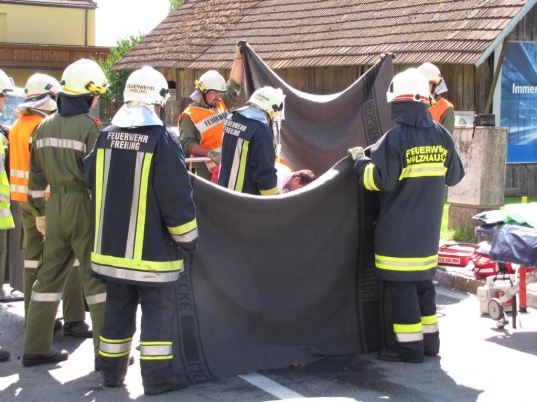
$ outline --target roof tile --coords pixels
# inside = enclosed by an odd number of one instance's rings
[[[287,2],[276,0],[187,0],[142,40],[115,65],[114,69],[124,68],[133,69],[148,64],[155,67],[204,69],[209,68],[230,68],[236,42],[241,39],[247,40],[256,53],[272,68],[279,68],[371,64],[376,63],[381,53],[390,52],[397,54],[396,63],[419,63],[425,61],[436,63],[475,63],[513,19],[517,17],[528,3],[535,4],[537,0],[407,0],[295,0]]]

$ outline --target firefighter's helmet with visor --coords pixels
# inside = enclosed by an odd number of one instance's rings
[[[128,77],[124,91],[124,102],[138,102],[149,105],[156,104],[164,106],[170,96],[167,81],[163,75],[160,72],[149,66],[145,66],[135,71]]]
[[[0,70],[0,93],[4,93],[5,94],[10,91],[13,91],[15,88],[13,81],[13,79],[7,75],[4,71]]]
[[[395,75],[390,84],[387,93],[387,99],[388,103],[395,102],[420,102],[429,105],[430,101],[429,83],[423,74],[419,72],[417,68],[410,68],[396,75]]]
[[[106,92],[108,85],[108,81],[103,70],[95,61],[88,59],[81,59],[69,65],[64,71],[61,80],[62,92],[68,95],[78,96],[87,94],[100,95]]]
[[[443,80],[440,71],[437,66],[429,62],[424,63],[418,67],[418,71],[424,75],[427,80],[431,83],[436,86],[440,84]]]
[[[246,105],[250,106],[254,106],[264,111],[269,115],[271,120],[278,116],[282,114],[284,105],[285,96],[280,88],[275,89],[275,88],[268,86],[257,89],[255,92],[254,92],[246,103]]]
[[[206,94],[209,91],[227,92],[226,86],[226,82],[223,76],[215,70],[209,70],[203,74],[199,79],[194,82],[196,87],[202,94]]]
[[[45,95],[49,95],[55,99],[58,93],[61,89],[61,86],[58,80],[46,74],[36,73],[29,77],[29,78],[24,89],[26,100],[29,100],[42,97]]]

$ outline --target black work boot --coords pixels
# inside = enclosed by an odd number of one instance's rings
[[[76,337],[85,338],[92,338],[93,334],[92,330],[89,326],[85,321],[78,321],[74,322],[65,322],[63,325],[63,330],[64,334]]]
[[[175,375],[177,376],[172,377],[166,381],[155,384],[148,385],[144,381],[144,393],[147,395],[156,395],[168,392],[175,391],[187,387],[188,381],[184,377],[180,375]]]
[[[52,363],[64,361],[68,359],[68,352],[64,350],[61,351],[51,350],[51,352],[44,354],[23,354],[22,361],[23,366],[31,366],[48,363]]]

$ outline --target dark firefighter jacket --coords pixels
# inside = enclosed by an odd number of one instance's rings
[[[256,110],[251,108],[242,108],[228,115],[224,125],[224,132],[222,146],[222,158],[219,173],[218,184],[238,192],[256,195],[273,195],[278,194],[277,179],[275,164],[275,152],[273,142],[273,134],[268,124],[257,119],[247,117],[251,111],[252,116],[256,115]]]
[[[367,163],[367,158],[358,159],[355,164],[355,170],[361,175],[361,181],[366,189],[380,192],[380,201],[381,205],[378,222],[375,227],[375,264],[383,280],[402,281],[418,281],[432,278],[437,264],[441,222],[444,203],[445,185],[452,186],[458,183],[464,176],[464,169],[451,136],[445,128],[434,122],[425,104],[409,102],[392,103],[392,120],[398,124],[386,133],[370,150],[371,163]]]
[[[184,257],[195,249],[197,244],[197,227],[194,203],[192,199],[192,190],[185,165],[183,152],[175,135],[168,127],[155,125],[133,128],[122,128],[111,125],[100,133],[94,148],[85,161],[87,186],[92,190],[92,201],[95,213],[95,230],[92,257],[92,269],[95,274],[108,280],[137,284],[165,285],[177,280],[182,269]]]

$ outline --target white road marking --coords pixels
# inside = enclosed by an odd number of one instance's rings
[[[303,398],[303,396],[258,373],[252,373],[248,374],[242,375],[237,376],[268,393],[280,399],[299,398]]]

